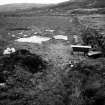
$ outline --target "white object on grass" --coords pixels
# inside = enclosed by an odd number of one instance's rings
[[[25,38],[20,38],[14,41],[23,42],[35,43],[42,44],[42,42],[50,40],[52,38],[47,37],[37,36],[33,36]]]
[[[58,35],[54,36],[55,39],[59,39],[68,40],[68,37],[64,35]]]
[[[9,54],[10,54],[16,51],[15,48],[9,48],[5,49],[3,53],[4,55]]]

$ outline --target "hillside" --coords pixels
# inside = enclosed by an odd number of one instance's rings
[[[70,1],[59,4],[53,7],[53,9],[55,9],[60,10],[58,9],[67,10],[71,9],[84,8],[104,8],[105,6],[105,1],[103,0],[72,0],[74,1]]]
[[[35,8],[41,8],[49,5],[45,4],[41,4],[29,3],[14,3],[12,4],[0,5],[0,12],[5,12],[16,11],[28,9]]]
[[[86,13],[86,12],[91,13],[104,13],[105,9],[105,1],[103,0],[71,0],[73,1],[64,2],[50,8],[49,7],[49,11],[53,10],[51,11],[55,12],[59,12],[68,14],[69,13],[78,13],[76,14],[81,13],[87,14]]]
[[[105,1],[103,0],[71,0],[69,1],[60,3],[55,5],[51,5],[43,6],[42,5],[38,7],[45,7],[43,8],[36,8],[37,6],[36,7],[28,6],[33,8],[29,8],[27,9],[16,13],[12,13],[13,16],[17,16],[17,15],[21,16],[26,15],[24,16],[39,15],[63,15],[78,14],[96,14],[96,13],[100,14],[104,14],[105,12]],[[8,13],[9,15],[11,14],[9,13]],[[25,7],[27,8],[27,6]]]

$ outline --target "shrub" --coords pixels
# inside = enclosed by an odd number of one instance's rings
[[[47,62],[44,61],[40,56],[35,54],[31,54],[29,51],[22,49],[17,51],[16,52],[9,55],[5,55],[1,57],[0,62],[0,70],[1,76],[8,77],[7,75],[11,75],[14,71],[16,66],[21,66],[25,70],[33,74],[33,73],[42,72],[45,68],[46,70],[46,66]]]
[[[104,35],[100,34],[101,33],[96,30],[88,27],[89,28],[87,28],[82,32],[81,37],[82,35],[82,39],[84,43],[84,44],[89,45],[91,45],[95,51],[96,50],[98,49],[101,50],[104,54],[105,52],[105,39]]]
[[[105,88],[104,90],[105,86],[104,80],[105,81],[103,74],[105,73],[105,70],[104,65],[103,65],[100,63],[95,63],[97,64],[86,62],[88,61],[84,62],[86,61],[82,62],[81,62],[77,64],[68,72],[68,76],[64,78],[64,84],[66,88],[68,95],[66,97],[66,101],[67,105],[97,105],[101,104],[99,105],[104,105],[105,103],[104,99],[105,97]]]

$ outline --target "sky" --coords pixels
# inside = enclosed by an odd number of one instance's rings
[[[69,1],[67,0],[0,0],[0,5],[8,4],[15,3],[34,3],[47,4],[54,3],[58,3],[66,1]]]

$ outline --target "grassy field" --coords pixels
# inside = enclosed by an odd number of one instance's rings
[[[96,29],[104,30],[105,26],[105,15],[98,14],[94,14],[92,15],[82,15],[78,17],[82,20],[83,20],[83,23],[88,26],[93,28]]]
[[[37,26],[41,28],[42,27],[50,27],[54,28],[58,27],[67,28],[69,25],[69,21],[70,17],[55,16],[32,16],[28,17],[25,16],[21,17],[6,17],[4,23],[6,28],[7,25],[8,28],[17,27],[25,27],[33,25]]]
[[[0,87],[0,105],[104,105],[105,91],[104,86],[105,88],[104,69],[104,58],[100,59],[90,59],[87,57],[74,55],[74,56],[71,54],[72,50],[70,46],[70,42],[69,41],[59,40],[52,39],[42,44],[27,43],[16,42],[14,41],[17,37],[17,33],[23,31],[21,30],[15,30],[11,32],[11,30],[9,29],[24,28],[34,26],[38,27],[39,30],[42,30],[48,28],[57,30],[56,34],[63,33],[64,31],[65,35],[70,35],[72,36],[73,33],[69,33],[75,28],[75,26],[79,23],[71,22],[71,19],[74,17],[68,16],[34,16],[27,17],[23,16],[25,17],[6,17],[1,19],[0,23],[2,23],[0,31],[1,39],[1,40],[5,39],[5,45],[2,47],[4,48],[7,46],[14,47],[17,49],[25,49],[29,50],[32,54],[36,54],[41,56],[41,58],[45,60],[48,64],[46,69],[44,69],[44,72],[38,72],[33,74],[29,72],[28,68],[24,68],[23,65],[18,65],[21,63],[14,64],[13,74],[9,74],[6,83],[7,86],[4,88]],[[104,15],[93,15],[89,16],[85,15],[79,15],[78,17],[85,26],[100,28],[104,29]],[[73,68],[70,67],[70,61],[75,61],[73,62],[77,63],[81,61],[81,63],[77,65]],[[28,35],[28,36],[32,35],[32,31],[29,30],[24,32],[29,34]],[[16,37],[14,38],[13,39],[12,34],[16,35]],[[101,100],[102,103],[96,103]],[[8,71],[9,70],[5,67],[6,71]],[[10,66],[7,65],[7,67],[10,67]],[[41,35],[43,36],[43,32]],[[85,63],[82,61],[86,61]],[[1,64],[0,67],[2,66]]]
[[[34,26],[35,27],[41,31],[44,29],[51,28],[49,29],[54,29],[58,32],[55,34],[60,34],[59,31],[63,31],[66,35],[70,35],[74,34],[70,32],[74,29],[75,29],[75,31],[79,29],[77,28],[75,28],[79,23],[75,23],[75,21],[72,22],[73,16],[28,16],[30,17],[25,16],[19,17],[13,17],[9,16],[5,17],[0,17],[0,38],[4,40],[9,41],[13,39],[13,40],[15,39],[10,36],[12,35],[7,33],[13,33],[15,34],[19,31],[17,30],[13,32],[11,32],[12,29],[19,28],[26,28]],[[100,15],[94,14],[92,15],[77,15],[78,19],[80,19],[80,24],[82,24],[83,27],[91,27],[95,29],[99,29],[100,31],[104,31],[105,25],[104,17],[105,17],[104,15]],[[78,34],[80,33],[78,32],[77,32]],[[30,31],[29,33],[31,33]],[[43,33],[42,34],[43,36]]]

